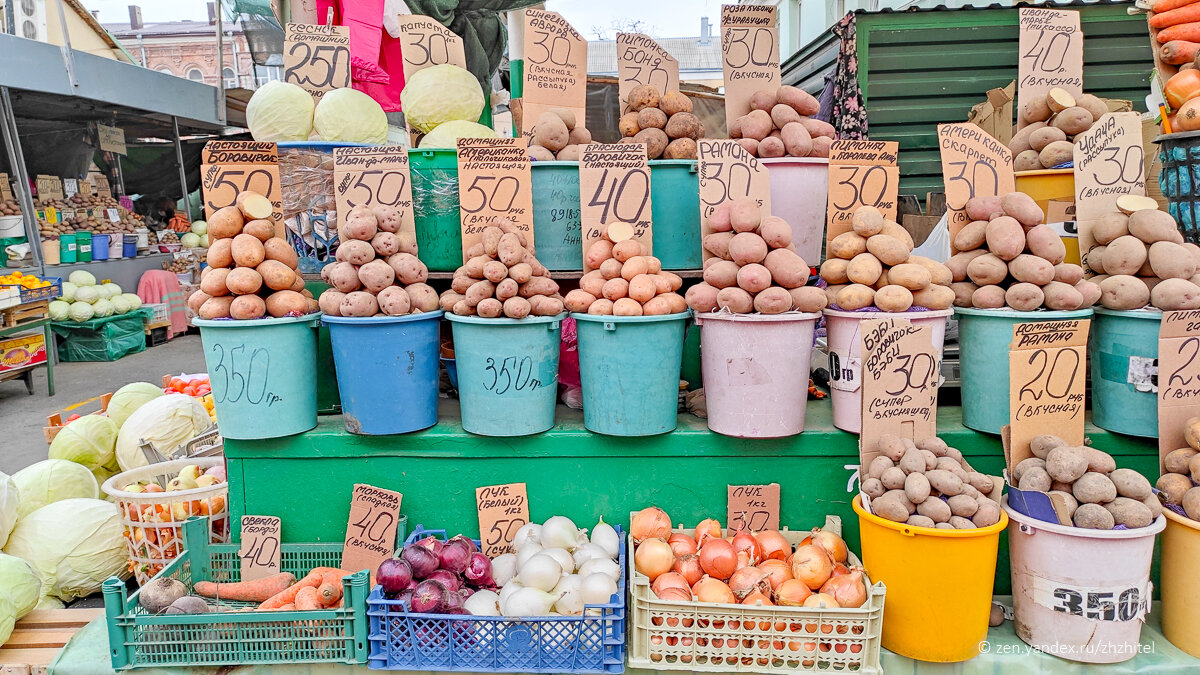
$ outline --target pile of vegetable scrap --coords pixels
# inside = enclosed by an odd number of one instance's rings
[[[829,396],[828,394],[817,387],[813,380],[809,378],[808,395],[811,400],[822,400]]]
[[[292,573],[280,573],[252,581],[225,583],[202,581],[194,584],[193,592],[201,596],[219,600],[260,603],[257,610],[315,610],[341,608],[343,599],[342,578],[351,573],[343,569],[327,567],[315,567],[298,582]]]

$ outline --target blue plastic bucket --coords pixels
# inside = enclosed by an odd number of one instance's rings
[[[652,160],[648,162],[651,171],[652,209],[653,226],[652,231],[653,255],[661,260],[664,270],[700,269],[702,263],[700,233],[699,185],[697,164],[696,160]]]
[[[489,318],[448,314],[453,330],[455,357],[463,430],[485,436],[520,436],[540,433],[553,427],[557,390],[561,324],[565,314],[554,316],[530,316],[523,319]]]
[[[329,326],[345,428],[351,433],[367,435],[383,435],[407,433],[430,427],[437,423],[439,320],[444,313],[440,310],[392,317],[324,317],[322,322]]]
[[[1090,319],[1093,314],[1092,308],[1070,311],[1021,311],[1002,309],[955,308],[955,315],[958,320],[961,381],[962,416],[964,426],[982,432],[999,434],[1003,426],[1010,423],[1009,384],[1009,350],[1012,340],[1013,326],[1020,323]]]
[[[369,147],[370,144],[329,141],[284,141],[277,143],[283,212],[286,226],[286,240],[297,253],[299,272],[316,273],[325,265],[333,262],[338,243],[338,238],[332,209],[325,206],[334,202],[332,156],[335,149],[341,147]]]
[[[123,236],[122,252],[124,257],[129,258],[137,257],[137,235],[131,235],[127,234]]]
[[[271,318],[252,320],[211,320],[193,319],[193,325],[199,326],[220,432],[226,438],[248,440],[272,438],[305,432],[315,427],[317,422],[316,385],[316,328],[321,316],[319,312],[299,317]]]
[[[679,402],[679,378],[685,333],[691,314],[691,310],[681,313],[657,316],[612,316],[571,313],[576,322],[584,407],[584,427],[594,432],[617,436],[645,436],[669,432],[676,428]]]
[[[92,259],[97,261],[109,259],[109,234],[92,234]]]
[[[582,269],[581,211],[580,206],[579,161],[534,161],[531,166],[534,221],[534,238],[536,257],[547,269],[554,271]]]
[[[1124,311],[1096,308],[1089,341],[1089,358],[1091,369],[1092,421],[1098,427],[1114,432],[1143,437],[1158,437],[1158,395],[1156,389],[1152,389],[1151,374],[1155,370],[1158,353],[1158,338],[1162,315],[1162,311],[1151,309]]]

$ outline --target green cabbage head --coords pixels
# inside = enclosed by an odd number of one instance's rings
[[[68,313],[70,319],[77,322],[86,322],[93,318],[94,314],[94,308],[88,301],[78,301],[71,303]]]
[[[401,105],[409,124],[425,133],[433,131],[438,125],[455,120],[475,121],[479,119],[485,104],[485,95],[476,77],[463,68],[450,64],[441,64],[420,70],[406,81],[401,94]]]
[[[49,458],[69,460],[84,465],[90,471],[103,466],[112,459],[118,434],[117,426],[106,416],[93,414],[83,416],[69,423],[60,430],[51,443],[49,450]]]
[[[115,392],[109,402],[107,414],[119,430],[132,413],[149,401],[164,395],[163,389],[148,382],[133,382],[122,387]]]
[[[97,592],[109,576],[117,575],[126,578],[128,557],[119,509],[116,505],[103,500],[78,498],[58,501],[38,509],[19,521],[2,552],[26,560],[41,578],[41,595],[50,595],[67,602]]]
[[[18,620],[35,608],[41,596],[41,584],[39,576],[29,563],[19,558],[0,553],[0,645],[8,640]]]
[[[380,105],[369,95],[351,88],[339,88],[326,93],[316,107],[313,120],[314,129],[324,141],[333,141],[382,145],[387,141],[388,125],[386,115]]]
[[[64,321],[68,319],[69,315],[69,310],[71,303],[63,300],[54,300],[49,303],[48,311],[51,320],[56,321]]]
[[[19,517],[19,491],[13,477],[0,471],[0,548],[6,542]]]
[[[247,105],[246,112],[247,124],[255,141],[277,142],[282,141],[303,141],[309,138],[313,126],[314,104],[312,97],[309,93],[297,85],[276,80],[267,83],[257,89]]]
[[[48,459],[33,464],[11,476],[21,497],[17,512],[19,520],[36,510],[51,503],[71,498],[99,498],[98,483],[92,472],[86,467],[75,462],[62,459]]]

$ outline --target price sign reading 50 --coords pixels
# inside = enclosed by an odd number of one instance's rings
[[[346,189],[346,202],[352,208],[360,205],[409,206],[405,203],[408,193],[408,176],[406,172],[400,171],[366,170],[359,173],[355,182]]]

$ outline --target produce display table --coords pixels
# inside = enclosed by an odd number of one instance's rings
[[[745,440],[718,435],[707,430],[706,421],[684,413],[675,432],[652,437],[620,438],[594,434],[583,429],[582,412],[559,405],[554,429],[539,435],[492,439],[463,432],[457,401],[442,399],[438,425],[422,432],[393,436],[358,436],[346,433],[342,416],[321,417],[315,430],[294,436],[260,441],[225,440],[232,518],[247,514],[280,516],[284,541],[343,541],[353,484],[367,483],[413,496],[402,503],[410,528],[420,524],[453,532],[477,533],[475,487],[525,481],[534,521],[556,514],[565,515],[588,528],[602,515],[607,522],[626,523],[630,512],[652,505],[662,506],[675,522],[691,527],[707,516],[724,520],[728,484],[781,483],[780,522],[797,530],[821,526],[827,514],[842,516],[845,537],[854,550],[860,550],[858,521],[849,504],[858,490],[853,478],[858,462],[857,436],[833,428],[830,401],[808,401],[806,430],[801,435],[775,440]],[[938,433],[947,443],[960,449],[977,470],[999,475],[1004,463],[1000,438],[963,428],[960,407],[938,408]],[[1089,425],[1086,430],[1093,446],[1114,455],[1118,465],[1138,470],[1153,481],[1159,475],[1155,441],[1113,434]],[[1002,537],[995,592],[1010,592],[1007,538]]]
[[[54,342],[51,329],[51,322],[47,317],[5,328],[0,328],[0,340],[20,334],[31,329],[41,329],[44,334],[46,349],[46,361],[17,370],[6,371],[0,374],[0,381],[18,378],[24,379],[28,393],[33,395],[33,372],[36,368],[44,366],[47,370],[48,396],[54,396],[55,392],[54,376],[53,371],[56,359],[53,347]]]
[[[87,361],[115,361],[127,355],[145,350],[146,342],[143,327],[144,321],[153,315],[149,308],[141,308],[127,313],[81,322],[51,322],[52,332],[63,338],[60,348],[62,360],[66,362]]]

